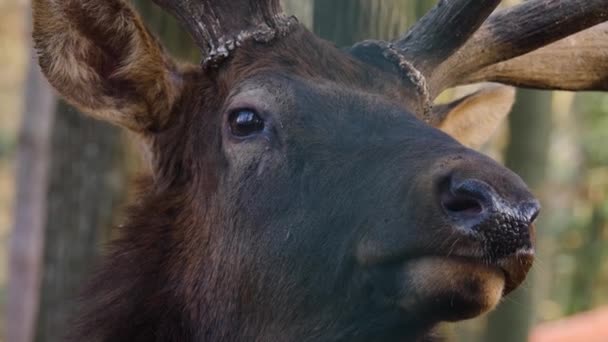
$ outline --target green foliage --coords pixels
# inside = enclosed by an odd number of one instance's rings
[[[608,96],[601,93],[589,93],[585,94],[580,94],[577,102],[582,121],[580,138],[582,143],[581,144],[587,164],[591,167],[608,166]]]

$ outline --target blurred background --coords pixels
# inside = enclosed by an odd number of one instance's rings
[[[85,118],[57,98],[40,75],[31,49],[29,21],[29,0],[0,0],[0,306],[0,340],[10,342],[59,341],[66,328],[66,317],[72,306],[71,301],[99,252],[100,246],[112,236],[112,227],[121,223],[121,209],[129,196],[129,184],[140,168],[137,154],[127,135],[108,125]],[[608,323],[608,271],[608,95],[599,93],[578,93],[520,90],[511,116],[484,151],[520,174],[542,200],[543,210],[538,223],[538,260],[526,283],[494,312],[481,318],[444,327],[450,341],[525,341],[532,335],[532,341],[592,341]],[[342,47],[366,38],[390,39],[396,37],[435,4],[436,0],[284,0],[285,8],[318,34]],[[148,25],[161,37],[171,52],[185,60],[198,61],[200,57],[189,39],[173,20],[156,9],[150,0],[134,0]],[[439,100],[448,100],[472,90],[468,88],[447,91]],[[573,338],[567,335],[578,327],[584,327]],[[519,1],[502,1],[506,7]]]

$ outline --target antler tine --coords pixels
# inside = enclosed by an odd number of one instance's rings
[[[534,80],[518,82],[532,75],[499,74],[518,67],[520,73],[536,73],[539,61],[530,64],[526,67],[521,62],[533,62],[532,57],[547,57],[543,62],[546,68],[554,68],[559,65],[566,66],[568,62],[556,60],[567,56],[546,54],[549,51],[556,52],[560,49],[564,53],[565,43],[577,43],[577,39],[554,44],[553,49],[535,52],[528,58],[523,58],[518,62],[509,63],[511,59],[521,56],[608,20],[608,0],[591,0],[579,1],[557,0],[531,0],[494,14],[460,50],[443,63],[437,71],[432,74],[436,78],[432,81],[437,91],[462,83],[464,79],[477,81],[496,79],[502,82],[520,85],[552,88],[584,90],[589,88],[581,88],[582,84],[569,86],[565,82],[560,83],[559,79],[575,79],[577,75],[559,75],[560,72],[575,72],[580,69],[569,68],[558,70],[552,75],[558,79]],[[586,49],[571,52],[571,57],[582,57],[591,61],[606,57],[607,52],[596,47],[590,46]],[[606,30],[599,29],[580,36],[580,44],[589,44],[594,37],[596,43],[601,44],[600,38],[606,38]],[[482,78],[479,71],[485,68],[484,74]],[[603,89],[607,86],[605,79]]]
[[[410,29],[404,37],[393,41],[392,45],[400,51],[403,56],[425,74],[429,75],[437,65],[443,62],[468,41],[499,4],[501,0],[442,0]]]
[[[591,90],[608,90],[607,70],[608,52],[605,48],[608,31],[607,26],[597,25],[608,20],[608,0],[530,0],[490,15],[501,1],[485,0],[441,0],[436,7],[432,10],[402,38],[393,42],[365,41],[351,47],[351,53],[360,59],[386,69],[387,62],[406,76],[405,80],[417,91],[419,100],[414,109],[422,111],[425,121],[431,121],[430,108],[435,97],[443,90],[456,85],[482,81],[496,81],[507,84],[548,89]],[[559,42],[572,35],[569,39]]]
[[[369,40],[355,44],[351,49],[351,53],[363,60],[376,60],[377,55],[390,62],[403,74],[406,85],[415,88],[418,94],[416,109],[423,112],[427,121],[434,95],[433,85],[427,82],[431,77],[436,67],[456,52],[477,30],[499,4],[501,0],[440,0],[437,5],[407,32],[403,37],[392,42]]]
[[[544,89],[554,89],[575,91],[588,90],[608,91],[608,23],[603,23],[536,50],[530,53],[502,62],[490,65],[466,76],[466,78],[457,79],[457,85],[488,81],[497,82],[517,86]]]
[[[157,4],[178,18],[182,24],[190,33],[196,42],[206,55],[202,66],[218,66],[220,62],[229,56],[230,52],[243,42],[250,39],[260,42],[268,42],[276,38],[287,34],[297,21],[294,17],[288,17],[282,11],[279,0],[152,0]]]

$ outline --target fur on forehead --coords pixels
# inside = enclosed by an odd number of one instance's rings
[[[254,107],[264,111],[271,111],[275,110],[278,103],[282,103],[284,106],[288,106],[292,100],[293,92],[291,88],[285,86],[285,82],[281,82],[279,77],[256,77],[247,80],[240,84],[231,91],[227,98],[226,103],[230,103],[234,107],[241,108]],[[264,98],[264,102],[259,100]]]
[[[330,81],[343,86],[380,94],[396,99],[405,97],[405,91],[396,75],[382,71],[357,60],[346,52],[337,48],[331,43],[319,38],[299,24],[289,35],[265,44],[248,41],[236,50],[233,57],[227,61],[223,67],[218,70],[219,85],[229,89],[241,81],[265,73],[290,75],[312,80],[323,80]]]

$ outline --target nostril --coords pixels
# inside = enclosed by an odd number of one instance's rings
[[[455,170],[451,174],[437,179],[434,198],[442,213],[441,218],[446,223],[446,230],[459,235],[459,240],[471,247],[477,248],[484,257],[495,261],[520,252],[530,253],[534,248],[534,225],[532,224],[539,214],[540,204],[532,195],[521,181],[516,178],[499,177],[479,179],[475,177],[478,173]],[[483,172],[478,175],[484,176]]]
[[[467,179],[463,181],[456,181],[451,177],[440,185],[440,200],[443,208],[450,216],[459,216],[472,217],[481,215],[487,209],[492,206],[492,189],[484,182],[473,179]]]
[[[449,192],[442,195],[442,199],[441,202],[444,209],[449,212],[455,213],[459,213],[469,215],[475,215],[480,214],[483,210],[483,208],[479,202],[475,199],[471,198],[458,194],[453,194]]]

